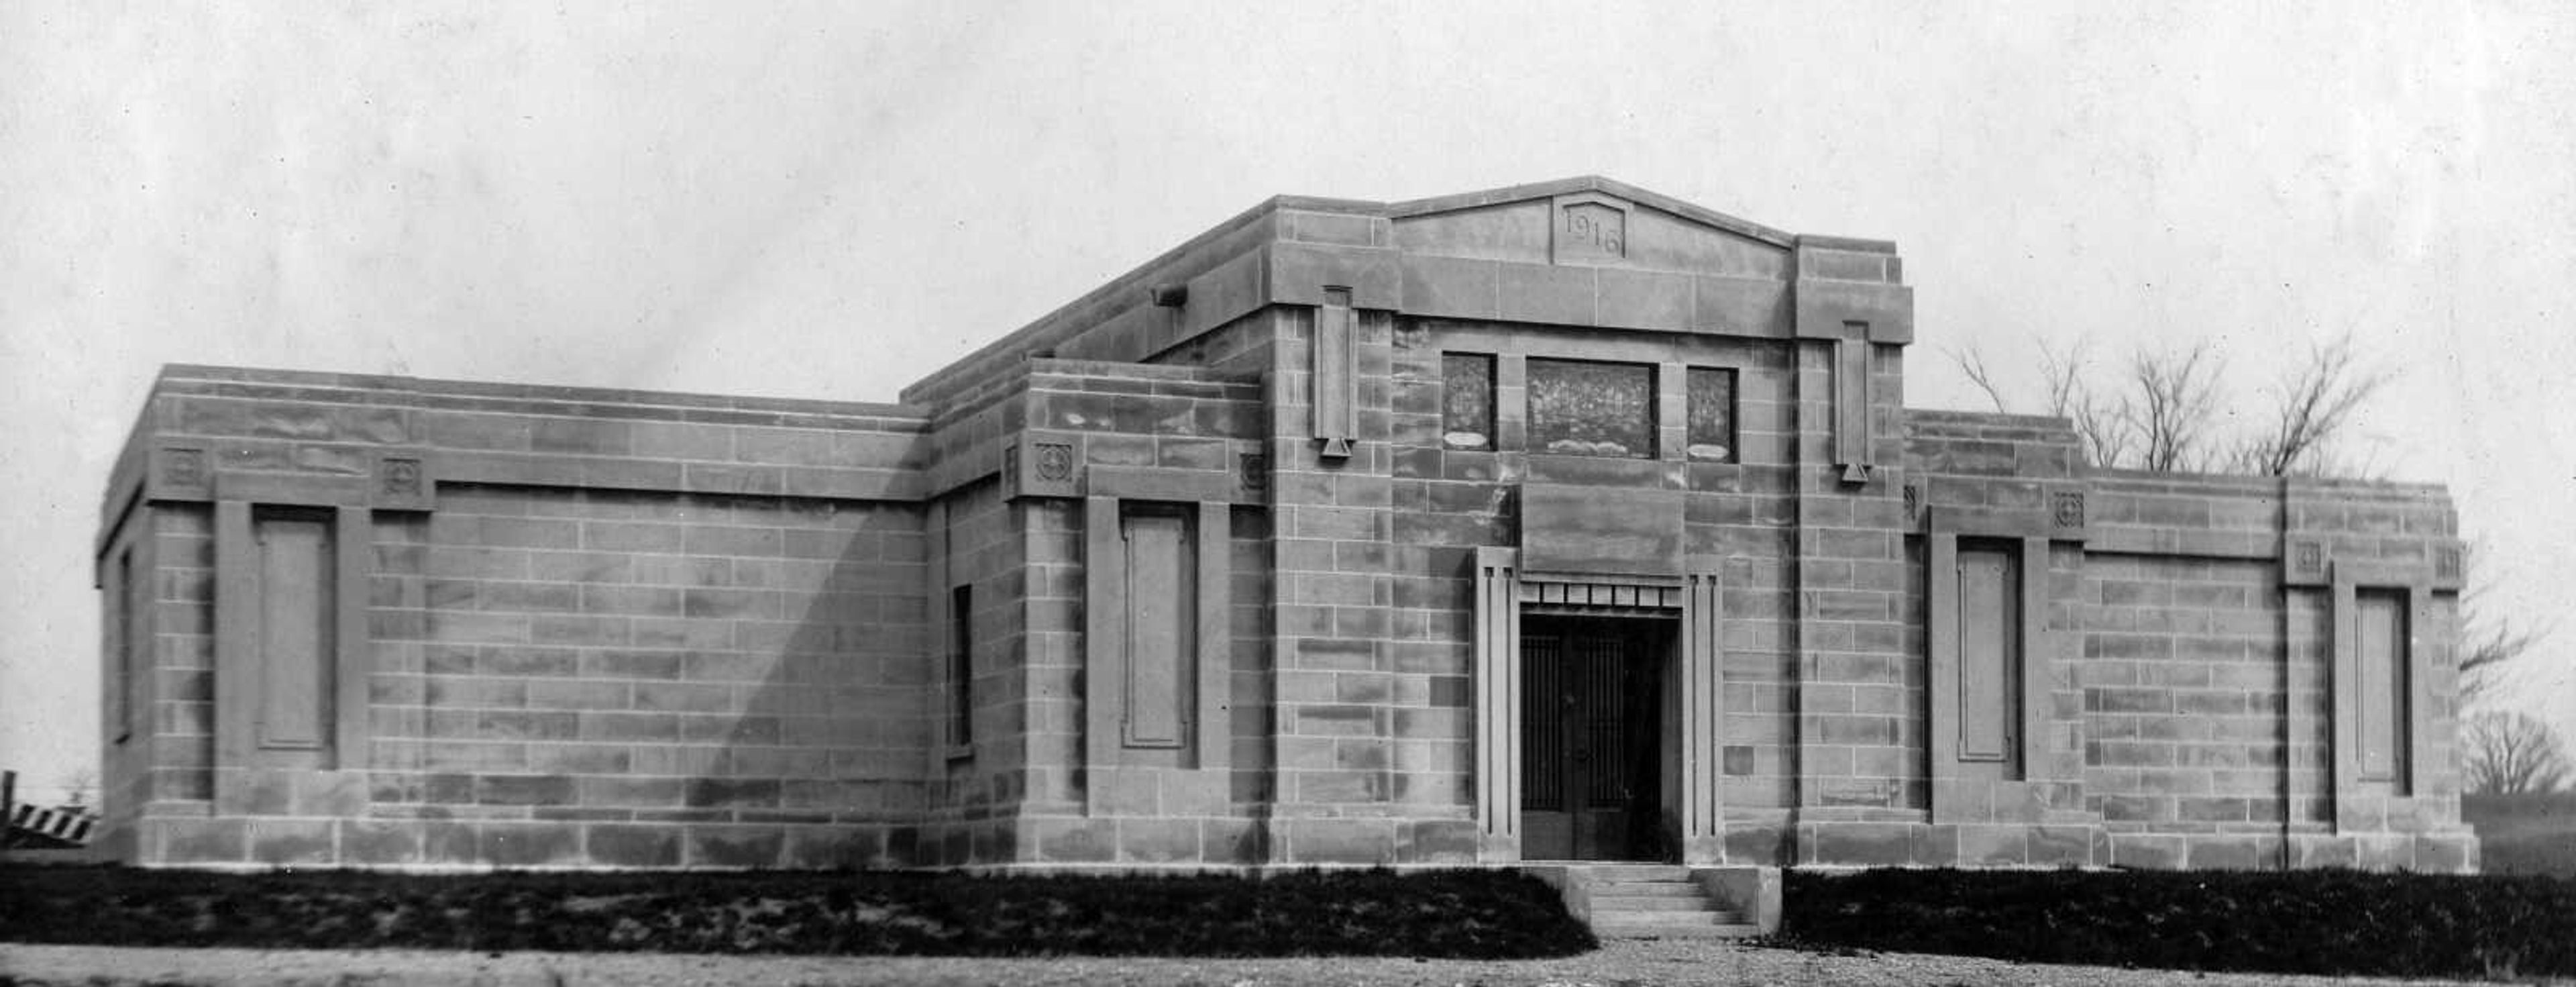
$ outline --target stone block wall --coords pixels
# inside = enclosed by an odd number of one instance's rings
[[[2087,696],[2102,730],[2129,732],[2094,756],[2087,791],[2101,806],[2117,862],[2146,866],[2200,867],[2351,866],[2449,871],[2474,868],[2474,843],[2458,818],[2456,730],[2459,552],[2453,512],[2437,487],[2349,482],[2107,474],[2096,478],[2101,526],[2087,570],[2100,603],[2088,615]],[[2338,655],[2338,623],[2350,620],[2354,586],[2406,594],[2411,611],[2412,702],[2401,703],[2407,763],[2396,782],[2366,781],[2336,759],[2358,743],[2334,734],[2360,717],[2336,686],[2364,684],[2348,650]]]
[[[1938,528],[1941,512],[2038,510],[2051,514],[2051,604],[2057,732],[2048,739],[2052,759],[2080,755],[2080,773],[2047,790],[2046,820],[2097,827],[2090,849],[2045,825],[2024,835],[2028,863],[2044,842],[2069,860],[2158,868],[2264,868],[2336,865],[2452,871],[2474,868],[2474,846],[2457,819],[2455,731],[2458,552],[2453,514],[2439,488],[2391,484],[2085,470],[2062,421],[1915,411],[1909,421],[1912,494]],[[2337,763],[2336,723],[2358,717],[2334,695],[2336,680],[2359,681],[2349,663],[2338,674],[2337,629],[2356,585],[2406,593],[2417,621],[2406,655],[2418,680],[2405,729],[2413,784],[2360,781]]]
[[[1005,659],[1023,706],[1008,739],[1024,752],[1027,784],[1016,792],[1007,846],[975,861],[1076,866],[1259,862],[1266,853],[1256,815],[1268,798],[1266,553],[1268,528],[1262,493],[1270,473],[1260,459],[1260,384],[1235,373],[1196,367],[1040,359],[1027,362],[1017,377],[1000,466],[1020,588],[1015,607],[1027,635]],[[1120,743],[1118,662],[1130,658],[1119,646],[1092,643],[1101,621],[1119,619],[1127,602],[1123,567],[1099,556],[1120,551],[1124,513],[1140,508],[1187,518],[1194,585],[1187,594],[1203,632],[1185,660],[1196,734],[1175,749]]]
[[[1909,560],[1905,608],[1909,655],[1919,655],[1927,685],[1917,706],[1927,773],[1926,823],[1899,849],[1890,834],[1868,850],[1872,862],[1946,866],[2099,864],[2104,850],[2098,816],[2085,800],[2085,751],[2092,720],[2085,712],[2075,662],[2086,643],[2080,625],[2086,492],[2076,439],[2063,419],[1907,410],[1903,504]],[[1963,727],[1957,699],[1936,686],[1955,674],[1937,610],[1949,604],[1940,584],[1955,552],[1971,543],[1993,548],[2016,546],[2024,584],[2018,748],[1996,765],[1956,759],[1947,740]]]
[[[140,863],[446,866],[817,866],[914,861],[923,808],[925,543],[917,497],[920,418],[902,409],[173,367],[154,388],[135,455],[116,477],[111,549],[138,531],[153,536],[150,674],[110,675],[109,704],[149,709],[148,726],[108,740],[111,777],[134,797],[114,824]],[[262,635],[258,536],[268,516],[335,518],[337,551],[319,598],[332,633],[319,706],[329,737],[300,746],[267,738]]]
[[[1730,850],[1742,846],[1755,863],[1815,863],[1876,856],[1922,843],[1921,823],[1930,792],[1920,759],[1926,733],[1920,712],[1926,704],[1923,666],[1905,651],[1908,560],[1901,466],[1904,449],[1901,352],[1897,347],[1854,341],[1866,358],[1869,461],[1877,465],[1863,479],[1839,465],[1853,460],[1836,431],[1847,400],[1838,393],[1838,343],[1799,345],[1795,522],[1784,582],[1793,592],[1783,633],[1794,642],[1794,733],[1781,739],[1796,757],[1792,843],[1775,848],[1762,828],[1729,839]]]

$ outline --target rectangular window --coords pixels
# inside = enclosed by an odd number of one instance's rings
[[[2007,762],[2016,749],[2021,718],[2021,581],[2016,550],[2008,544],[1961,541],[1957,554],[1958,697],[1958,758],[1963,761]]]
[[[1687,370],[1687,455],[1692,461],[1737,462],[1736,386],[1738,373],[1732,369],[1694,367]]]
[[[2364,781],[2396,781],[2407,758],[2406,727],[2410,713],[2407,650],[2408,619],[2405,594],[2400,590],[2357,590],[2356,595],[2358,705],[2355,736],[2359,746],[2359,774]]]
[[[1446,448],[1468,450],[1493,450],[1495,392],[1494,357],[1488,354],[1450,353],[1442,356],[1443,394],[1443,443]]]
[[[263,748],[318,749],[327,744],[336,638],[333,520],[328,512],[261,510],[254,516],[258,586],[258,742]]]
[[[1130,747],[1180,747],[1188,735],[1190,703],[1196,688],[1189,674],[1196,648],[1196,565],[1188,517],[1172,510],[1139,506],[1123,513],[1121,527],[1126,546],[1125,625],[1124,742]]]
[[[949,664],[950,700],[949,744],[953,746],[963,746],[973,743],[973,602],[971,585],[958,585],[952,589],[949,610],[951,633]]]
[[[1655,368],[1649,365],[1542,359],[1527,360],[1528,428],[1530,451],[1555,454],[1654,459],[1657,421]]]

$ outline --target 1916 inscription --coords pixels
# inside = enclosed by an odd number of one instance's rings
[[[1613,257],[1624,257],[1626,215],[1617,208],[1596,203],[1578,203],[1562,208],[1561,246],[1573,248],[1577,252]]]

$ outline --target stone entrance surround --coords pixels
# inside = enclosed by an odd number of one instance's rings
[[[166,367],[109,482],[99,538],[108,845],[123,860],[167,866],[613,867],[914,866],[1101,868],[1513,864],[1523,857],[1522,623],[1528,614],[1644,616],[1676,628],[1662,688],[1658,842],[1691,866],[1907,864],[2474,869],[2477,844],[2458,819],[2455,713],[2460,542],[2439,487],[2127,473],[2089,467],[2064,420],[1904,408],[1913,300],[1892,243],[1788,234],[1604,179],[1586,178],[1404,203],[1273,198],[876,405],[197,367]]]

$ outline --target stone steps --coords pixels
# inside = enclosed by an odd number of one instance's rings
[[[1741,938],[1758,934],[1758,928],[1737,911],[1718,903],[1680,866],[1612,865],[1586,869],[1585,882],[1591,925],[1598,936],[1618,938]]]

